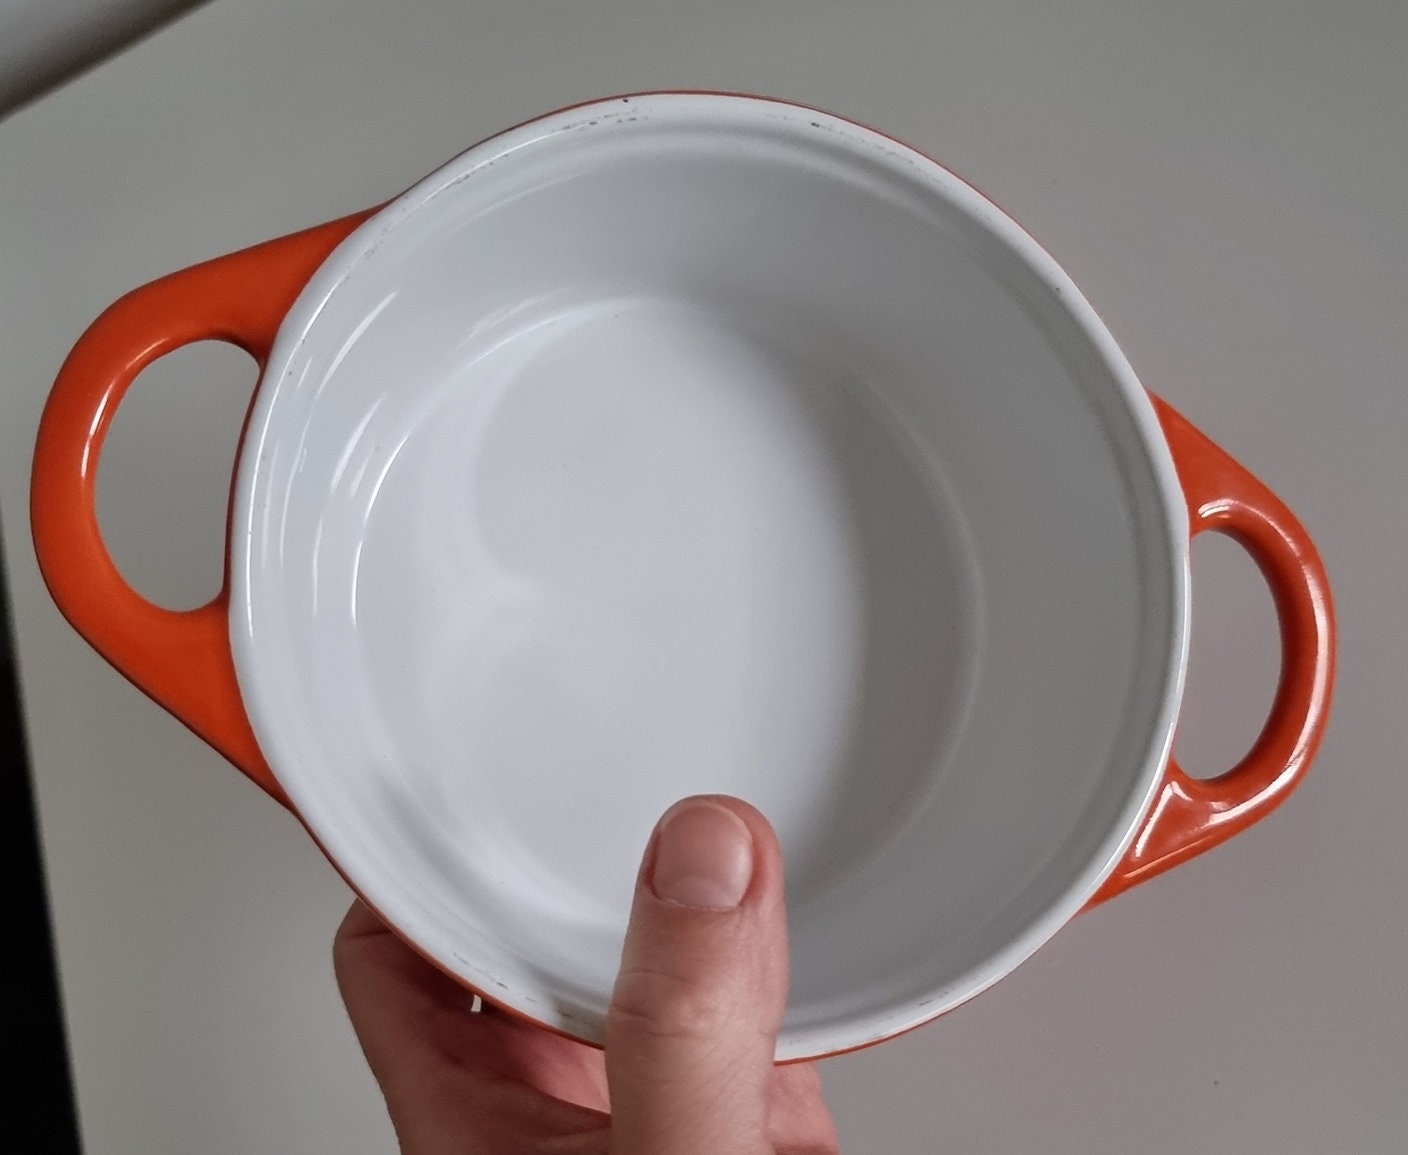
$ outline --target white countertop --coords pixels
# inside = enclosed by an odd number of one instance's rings
[[[83,1133],[89,1155],[392,1150],[391,1134],[334,992],[327,948],[348,895],[294,822],[103,663],[59,618],[38,580],[25,520],[29,453],[43,397],[64,354],[95,313],[128,288],[199,259],[378,202],[486,133],[561,104],[629,89],[704,87],[766,92],[832,108],[912,141],[989,192],[1044,242],[1087,292],[1142,376],[1280,492],[1319,541],[1342,619],[1341,676],[1332,728],[1308,783],[1272,818],[1223,847],[1081,918],[1018,972],[958,1012],[907,1037],[825,1065],[828,1092],[850,1153],[1397,1153],[1407,1132],[1408,940],[1408,613],[1404,613],[1408,418],[1408,7],[1395,0],[1180,5],[1122,0],[950,5],[923,0],[513,3],[219,0],[0,123],[0,493],[19,653]],[[232,349],[195,349],[150,370],[119,417],[103,478],[102,510],[120,563],[153,595],[194,604],[217,586],[230,459],[253,368]],[[1251,740],[1271,694],[1275,645],[1270,603],[1236,548],[1218,540],[1195,548],[1195,635],[1183,756],[1196,766],[1228,765]]]

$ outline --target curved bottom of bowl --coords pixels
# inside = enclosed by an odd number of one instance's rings
[[[545,949],[609,966],[640,853],[656,816],[680,796],[700,792],[736,793],[759,805],[779,831],[797,904],[880,851],[932,787],[962,716],[976,649],[976,583],[958,517],[935,470],[840,359],[823,363],[794,351],[815,343],[757,317],[741,319],[697,301],[617,298],[553,310],[476,341],[388,458],[369,510],[354,597],[369,703],[389,738],[397,782],[386,784],[412,844],[441,846],[440,868],[465,896],[537,920]]]

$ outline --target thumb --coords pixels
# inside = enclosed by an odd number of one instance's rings
[[[755,1155],[774,1151],[768,1140],[768,1096],[777,1033],[786,1002],[787,946],[780,849],[768,821],[750,805],[725,796],[700,796],[672,806],[656,827],[639,874],[620,970],[606,1024],[606,1064],[612,1109],[612,1155],[696,1155],[700,1152]]]

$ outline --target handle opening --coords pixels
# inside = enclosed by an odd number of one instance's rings
[[[1192,545],[1192,621],[1187,676],[1174,747],[1175,758],[1192,779],[1208,781],[1243,759],[1254,744],[1271,710],[1283,663],[1278,625],[1269,585],[1249,553],[1230,536],[1214,531],[1195,536]]]
[[[165,355],[140,372],[116,413],[104,445],[97,475],[96,510],[103,542],[124,580],[141,596],[159,607],[175,610],[195,609],[217,597],[224,582],[230,484],[242,429],[258,379],[259,367],[245,351],[225,341],[199,341]]]

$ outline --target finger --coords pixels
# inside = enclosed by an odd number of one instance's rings
[[[787,1155],[836,1155],[838,1144],[834,1123],[824,1100],[820,1075],[815,1063],[798,1063],[775,1068],[770,1093],[770,1134],[776,1150]]]
[[[640,871],[619,974],[606,1024],[606,1062],[613,1114],[613,1151],[623,1155],[694,1155],[705,1150],[743,1155],[773,1151],[768,1138],[769,1094],[777,1033],[786,1002],[787,949],[781,854],[773,831],[761,813],[734,798],[710,796],[685,800],[668,811],[657,826]]]
[[[333,954],[335,974],[348,1014],[374,1074],[383,1086],[422,1078],[426,1067],[457,1047],[461,1031],[475,1029],[469,1018],[469,993],[410,949],[362,902],[354,900],[335,936]]]
[[[529,1127],[537,1135],[584,1132],[605,1127],[607,1116],[580,1103],[604,1107],[599,1061],[591,1050],[504,1016],[470,1013],[471,994],[411,949],[360,902],[352,904],[334,940],[334,969],[348,1014],[406,1150],[430,1149],[424,1138],[458,1136],[457,1142],[498,1140]]]

